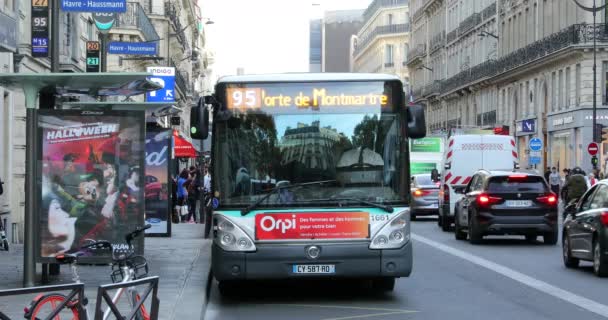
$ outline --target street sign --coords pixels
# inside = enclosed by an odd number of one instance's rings
[[[108,33],[109,31],[113,26],[117,18],[117,13],[113,12],[108,13],[100,12],[95,12],[97,13],[93,13],[93,19],[94,21],[96,26],[101,33]]]
[[[122,13],[126,12],[127,7],[126,0],[60,0],[61,4],[61,10],[68,12],[117,12]],[[35,2],[38,1],[48,1],[46,0],[31,0]]]
[[[152,74],[153,76],[148,79],[163,86],[164,88],[156,91],[148,92],[146,95],[146,102],[171,102],[175,101],[175,68],[171,67],[148,67],[147,72]]]
[[[541,151],[543,147],[543,144],[541,139],[539,138],[531,138],[529,142],[529,149],[532,151]]]
[[[143,55],[157,55],[157,44],[154,42],[110,42],[108,46],[108,53],[113,54],[120,54]]]
[[[530,151],[528,161],[530,165],[537,165],[541,163],[541,151]]]
[[[100,72],[100,41],[86,41],[86,72]]]
[[[31,13],[31,45],[32,47],[31,52],[32,56],[37,58],[49,56],[49,5],[48,0],[32,0]]]
[[[595,156],[599,151],[599,145],[595,142],[591,142],[588,146],[587,150],[588,152],[591,156]]]

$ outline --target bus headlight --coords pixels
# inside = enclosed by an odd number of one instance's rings
[[[237,225],[225,216],[217,214],[214,217],[214,229],[217,232],[214,238],[214,243],[226,251],[235,251],[248,252],[255,251],[256,249],[255,245],[249,236]]]
[[[369,247],[371,249],[397,249],[401,247],[410,240],[409,210],[405,210],[394,217],[385,224],[374,236]]]

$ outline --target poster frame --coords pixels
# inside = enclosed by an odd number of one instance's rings
[[[101,116],[110,116],[122,118],[135,118],[140,125],[140,142],[143,147],[141,151],[139,166],[140,170],[139,175],[139,185],[143,187],[145,180],[145,135],[146,131],[145,120],[145,112],[141,111],[89,110],[82,110],[72,109],[68,110],[62,109],[38,109],[37,114],[36,132],[38,141],[36,153],[37,155],[36,160],[38,163],[35,176],[36,182],[36,195],[37,203],[42,203],[42,180],[43,142],[43,130],[40,124],[43,117],[48,116],[74,116],[89,117],[93,118]],[[41,215],[41,206],[34,214],[33,218],[37,227],[35,231],[35,241],[34,245],[35,255],[35,261],[38,263],[56,263],[55,257],[43,257],[41,254]],[[112,261],[111,254],[103,257],[79,257],[79,263],[88,264],[106,264]],[[143,255],[144,251],[144,236],[139,236],[132,242],[136,249],[134,255]],[[145,200],[142,203],[143,208],[141,218],[145,216]],[[144,226],[143,218],[138,225]]]
[[[146,132],[146,136],[149,133],[160,133],[165,131],[169,134],[169,138],[166,141],[168,149],[167,160],[167,186],[169,198],[166,204],[167,206],[167,233],[145,233],[145,237],[171,237],[172,233],[172,216],[173,212],[172,203],[172,185],[171,181],[172,177],[171,175],[172,159],[172,152],[173,148],[172,141],[172,130],[164,128],[156,128],[154,129],[148,128]],[[144,194],[144,203],[145,201],[145,192]],[[144,189],[145,191],[145,184]]]

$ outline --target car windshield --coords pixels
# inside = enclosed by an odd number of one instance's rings
[[[513,179],[506,176],[499,177],[492,177],[488,184],[488,192],[495,193],[523,192],[539,193],[543,193],[547,191],[547,187],[542,177],[534,176],[528,176],[524,178]]]
[[[223,205],[245,206],[255,202],[276,187],[319,181],[323,182],[278,189],[261,203],[259,207],[272,206],[298,205],[328,203],[327,198],[356,198],[379,202],[401,201],[400,190],[400,147],[398,115],[376,108],[354,113],[326,114],[253,114],[235,113],[227,120],[217,124],[216,164],[216,189],[223,194],[222,199]]]
[[[425,175],[416,175],[415,178],[417,186],[424,187],[437,187],[437,185],[436,184],[432,182],[431,175],[429,174]]]

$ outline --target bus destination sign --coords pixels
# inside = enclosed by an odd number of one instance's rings
[[[226,105],[227,109],[245,111],[259,109],[317,109],[330,107],[333,108],[356,107],[389,107],[391,101],[390,96],[383,92],[384,87],[376,85],[360,92],[355,92],[352,90],[344,91],[340,90],[341,86],[322,87],[317,84],[316,86],[299,86],[291,88],[263,87],[228,87],[226,90]]]

